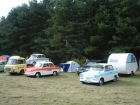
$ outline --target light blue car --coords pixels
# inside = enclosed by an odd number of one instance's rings
[[[117,81],[118,76],[119,78],[118,74],[118,70],[114,70],[113,66],[109,64],[105,63],[98,63],[96,64],[91,67],[90,66],[90,70],[86,72],[81,73],[80,76],[80,82],[85,83],[98,83],[99,85],[103,85],[103,83],[109,81],[113,80],[114,82]]]

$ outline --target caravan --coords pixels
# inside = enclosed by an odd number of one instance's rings
[[[134,73],[138,68],[138,66],[136,58],[134,55],[135,54],[129,53],[114,53],[110,55],[108,59],[108,64],[109,64],[113,65],[114,69],[117,69],[119,74],[128,74],[132,76]]]

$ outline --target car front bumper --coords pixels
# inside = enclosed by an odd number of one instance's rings
[[[35,76],[35,73],[31,72],[25,72],[24,75],[29,76]]]
[[[99,80],[96,78],[86,78],[80,77],[80,82],[91,83],[99,83]]]
[[[87,71],[89,70],[77,70],[77,74],[79,74]]]

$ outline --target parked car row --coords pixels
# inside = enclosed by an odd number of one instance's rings
[[[34,54],[29,57],[34,59],[26,60],[25,58],[18,56],[11,56],[8,61],[6,65],[3,65],[4,69],[4,73],[5,72],[10,75],[15,73],[28,76],[33,76],[37,78],[38,78],[45,75],[50,75],[57,76],[61,70],[60,69],[64,68],[64,71],[68,71],[69,70],[68,66],[69,67],[73,70],[76,66],[76,72],[79,76],[80,80],[80,82],[85,83],[96,83],[103,86],[104,82],[113,81],[117,81],[118,75],[120,73],[128,74],[132,75],[132,73],[134,74],[138,67],[136,64],[136,59],[134,55],[130,53],[121,54],[118,54],[110,55],[107,63],[103,63],[106,61],[102,60],[90,60],[84,63],[84,64],[80,66],[75,64],[78,64],[75,62],[71,63],[72,65],[65,63],[61,63],[60,67],[54,65],[53,62],[46,60],[48,59],[41,60],[41,57],[45,56],[42,54]],[[32,64],[34,61],[34,65],[29,65],[32,61]],[[1,67],[3,63],[0,62],[0,67]],[[33,56],[37,56],[37,57],[33,57]],[[38,60],[38,56],[40,56],[39,58]],[[119,58],[123,58],[123,60],[121,59]],[[30,63],[29,63],[28,61],[30,61]],[[26,63],[28,62],[28,64]],[[69,61],[68,63],[70,63]],[[121,65],[122,64],[124,65]],[[131,66],[133,67],[130,67]]]
[[[5,73],[12,75],[10,74],[15,74],[15,73],[23,75],[25,74],[27,76],[35,76],[37,78],[41,77],[39,76],[48,75],[52,75],[56,76],[59,72],[60,71],[58,66],[57,68],[52,62],[40,61],[39,63],[39,61],[33,66],[29,65],[28,67],[25,60],[25,58],[18,56],[11,56],[8,61],[4,68],[4,72],[7,72]]]
[[[138,66],[136,58],[134,55],[135,54],[129,53],[115,53],[110,55],[106,64],[100,63],[98,63],[103,61],[89,61],[84,64],[81,66],[77,68],[77,72],[78,76],[80,73],[80,81],[83,83],[99,83],[101,85],[105,82],[109,81],[111,80],[116,81],[118,77],[118,74],[126,74],[131,76],[135,74],[134,73],[138,68]]]

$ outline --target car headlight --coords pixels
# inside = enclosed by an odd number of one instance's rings
[[[27,58],[26,62],[30,63],[30,60],[28,59]]]
[[[84,77],[83,74],[80,74],[80,78]]]
[[[11,72],[14,72],[14,68],[11,68]]]
[[[88,71],[89,69],[90,68],[85,69]]]

